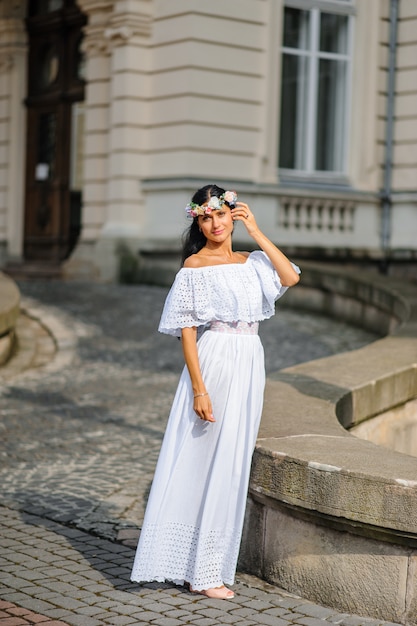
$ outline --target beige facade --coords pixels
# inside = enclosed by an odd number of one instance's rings
[[[79,0],[77,4],[87,18],[82,46],[86,56],[85,101],[78,109],[80,121],[76,165],[82,176],[81,235],[63,267],[67,276],[113,280],[117,275],[117,243],[122,240],[133,250],[170,250],[177,247],[179,237],[187,225],[183,208],[197,187],[210,181],[235,190],[251,204],[261,226],[278,244],[300,254],[348,257],[382,258],[386,254],[412,259],[416,252],[417,228],[417,3],[413,0],[399,0],[395,77],[392,172],[385,211],[381,207],[387,139],[387,102],[391,0],[210,0],[119,0],[115,1]],[[27,60],[26,3],[3,1],[0,10],[0,239],[2,264],[24,260],[25,172],[27,155],[25,151]],[[291,116],[291,100],[282,97],[285,58],[288,68],[300,67],[301,56],[309,74],[310,93],[293,92],[298,114]],[[279,167],[282,158],[283,105],[297,136],[299,165]],[[324,32],[324,14],[334,15],[340,38]],[[318,51],[302,51],[303,28],[310,44],[319,37]],[[242,228],[238,225],[235,239],[250,244]],[[341,151],[332,164],[326,152]],[[339,118],[332,113],[332,102],[340,111]],[[312,92],[317,94],[317,106],[310,102]],[[388,240],[383,243],[384,219]]]

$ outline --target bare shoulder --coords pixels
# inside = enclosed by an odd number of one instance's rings
[[[194,254],[190,256],[184,261],[184,268],[197,268],[202,267],[205,265],[204,261],[204,257],[202,257],[197,254]]]
[[[246,260],[249,257],[250,253],[251,252],[245,251],[239,251],[235,253],[240,256]]]

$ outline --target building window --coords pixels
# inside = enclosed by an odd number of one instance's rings
[[[313,0],[309,2],[287,2],[284,11],[282,61],[280,140],[278,161],[280,169],[296,171],[311,175],[317,172],[345,173],[349,92],[350,61],[351,57],[352,2],[340,0]]]

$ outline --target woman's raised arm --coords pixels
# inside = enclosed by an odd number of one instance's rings
[[[232,212],[233,219],[243,222],[250,236],[254,239],[257,244],[268,256],[271,262],[275,268],[280,278],[282,286],[291,287],[299,282],[299,276],[288,259],[275,245],[271,240],[262,233],[257,224],[254,216],[248,205],[244,203],[238,202]]]

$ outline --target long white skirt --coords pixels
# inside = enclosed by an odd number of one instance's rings
[[[203,378],[212,401],[215,424],[200,420],[193,410],[193,393],[187,367],[182,373],[170,414],[150,494],[131,576],[131,581],[171,581],[177,584],[190,583],[194,589],[201,590],[233,583],[235,574],[244,518],[251,462],[262,412],[265,377],[263,348],[257,333],[257,324],[248,325],[241,322],[232,325],[217,322],[198,340],[198,352]]]

